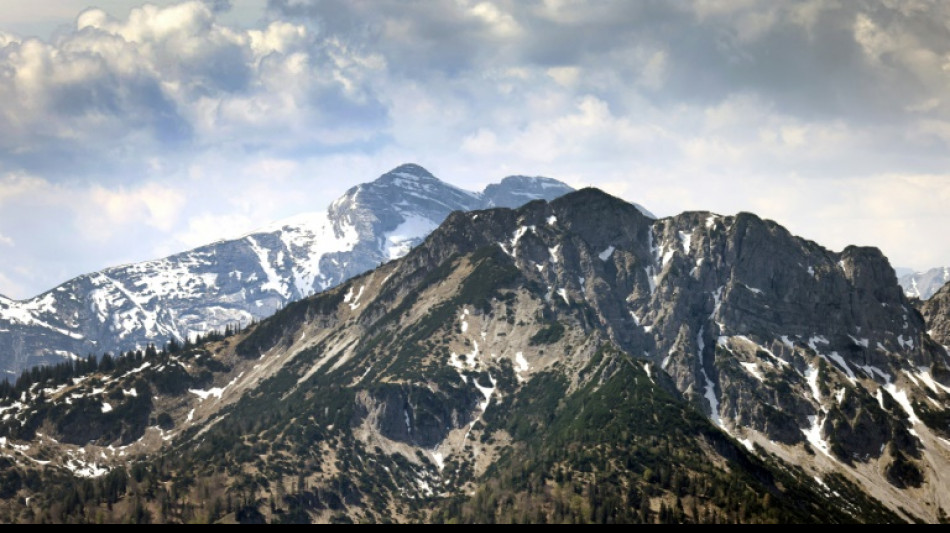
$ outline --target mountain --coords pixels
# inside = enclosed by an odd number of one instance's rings
[[[899,282],[904,289],[906,295],[910,298],[917,298],[923,300],[928,300],[939,290],[946,284],[950,282],[950,267],[943,267],[929,270],[925,272],[910,272],[900,275]]]
[[[632,205],[595,190],[582,190],[551,202],[535,201],[521,208],[454,213],[411,253],[326,292],[288,305],[270,319],[182,351],[147,353],[36,370],[0,395],[0,519],[7,521],[66,521],[95,516],[104,521],[167,521],[728,522],[846,522],[941,521],[950,507],[950,355],[927,334],[923,317],[911,307],[885,257],[877,249],[852,247],[834,253],[749,213],[726,217],[699,211],[653,221]]]
[[[919,307],[922,315],[929,329],[928,333],[934,340],[949,350],[950,342],[950,283],[945,285],[929,299],[921,303]]]
[[[454,211],[494,207],[517,207],[534,199],[552,199],[572,191],[570,187],[548,178],[509,177],[479,193],[464,191],[441,181],[418,165],[402,165],[373,182],[354,187],[323,212],[303,215],[238,239],[223,241],[159,260],[107,269],[93,274],[81,276],[31,300],[17,302],[0,297],[0,372],[13,377],[29,367],[155,343],[161,345],[174,338],[180,341],[211,331],[267,317],[291,302],[336,286],[352,277],[406,254]]]

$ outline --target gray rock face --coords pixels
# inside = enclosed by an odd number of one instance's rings
[[[557,180],[541,177],[512,176],[503,179],[501,183],[489,185],[483,193],[484,206],[490,208],[496,207],[517,208],[531,201],[538,199],[538,191],[549,191],[549,196],[555,198],[574,191]]]
[[[887,259],[878,249],[850,247],[837,254],[791,234],[779,225],[747,213],[726,217],[700,211],[652,221],[631,205],[594,190],[584,190],[546,204],[538,201],[516,211],[499,210],[451,217],[409,261],[419,260],[418,268],[491,245],[502,247],[546,304],[538,315],[600,332],[629,354],[651,359],[671,376],[680,392],[708,414],[715,423],[728,432],[756,431],[770,440],[790,445],[805,445],[844,463],[887,460],[886,448],[916,458],[922,442],[910,432],[917,417],[910,404],[935,397],[949,384],[947,354],[928,337],[926,324],[906,298]],[[898,394],[904,401],[884,400]]]
[[[153,343],[161,345],[173,338],[182,339],[269,316],[288,303],[335,286],[348,279],[408,253],[454,211],[484,208],[501,203],[515,207],[533,199],[553,199],[573,190],[558,181],[541,178],[509,178],[481,193],[467,192],[440,181],[418,165],[402,165],[373,182],[354,187],[322,213],[306,214],[238,239],[223,241],[159,260],[107,269],[93,274],[81,276],[31,300],[19,302],[0,297],[0,370],[10,378],[33,366],[60,362],[65,359],[132,349]]]
[[[376,394],[357,409],[357,418],[363,418],[375,410],[374,428],[383,436],[391,440],[427,449],[437,446],[447,438],[450,432],[470,424],[480,398],[477,390],[470,388],[447,388],[436,393],[427,388],[404,385],[377,386]]]
[[[929,330],[930,336],[937,342],[945,347],[950,346],[950,282],[941,288],[937,293],[928,300],[920,304],[921,312]]]
[[[905,292],[908,298],[917,298],[923,300],[928,300],[942,288],[945,284],[950,283],[950,267],[933,268],[925,272],[908,273],[900,276],[899,281]]]

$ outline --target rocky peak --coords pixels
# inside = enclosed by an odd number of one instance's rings
[[[399,166],[384,174],[374,182],[376,183],[390,181],[398,176],[408,180],[429,181],[440,181],[426,169],[418,164],[411,163],[407,163]]]
[[[419,165],[407,164],[391,170],[372,183],[360,185],[351,189],[342,197],[331,205],[328,214],[335,225],[354,224],[359,233],[366,235],[394,230],[408,218],[425,220],[435,224],[429,230],[433,229],[451,212],[457,210],[470,210],[480,207],[481,201],[477,195],[442,182]]]
[[[917,298],[922,300],[926,300],[930,298],[947,283],[950,283],[950,267],[941,267],[939,268],[934,268],[924,272],[911,272],[902,273],[899,278],[900,283],[909,298]]]
[[[153,343],[161,345],[173,338],[182,339],[267,317],[289,303],[330,288],[407,253],[445,220],[450,213],[487,207],[480,194],[463,190],[441,181],[419,165],[407,164],[396,168],[372,182],[353,187],[324,211],[304,214],[237,239],[222,241],[159,260],[113,268],[75,279],[26,303],[0,299],[0,371],[13,375],[39,364],[54,364],[66,358],[121,351]],[[532,191],[523,187],[515,207],[538,198],[550,200],[570,190],[567,186],[556,187],[554,180],[546,180]]]
[[[486,246],[496,245],[534,290],[543,320],[577,324],[588,334],[597,331],[627,353],[648,358],[669,374],[679,390],[719,426],[736,435],[758,435],[786,446],[803,444],[825,450],[839,461],[877,462],[884,468],[905,469],[902,457],[918,457],[920,447],[936,442],[910,406],[950,387],[947,355],[929,340],[925,324],[902,293],[887,258],[876,248],[850,247],[837,253],[795,236],[780,225],[745,212],[731,217],[696,211],[654,221],[629,204],[597,190],[585,189],[548,203],[533,202],[516,211],[501,210],[455,215],[419,250],[426,258],[415,265],[435,264]],[[873,394],[899,395],[906,403],[886,413],[877,409]],[[838,394],[831,398],[810,385],[820,370],[825,389]],[[893,441],[896,455],[888,455],[882,450]],[[858,415],[874,416],[873,424]]]
[[[921,304],[921,312],[929,330],[930,337],[950,351],[950,342],[950,283],[947,283],[935,294],[928,300]]]
[[[552,199],[562,195],[570,193],[573,189],[561,182],[549,178],[520,176],[510,176],[505,178],[498,184],[493,184],[486,187],[483,196],[485,207],[500,207],[515,208],[524,204],[526,199],[537,198],[543,198]]]

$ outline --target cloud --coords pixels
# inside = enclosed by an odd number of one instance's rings
[[[189,220],[187,229],[176,236],[180,242],[190,247],[198,247],[225,238],[235,238],[241,235],[247,234],[258,227],[250,217],[239,214],[224,214],[222,215],[200,215]],[[227,233],[221,232],[225,227]]]
[[[278,21],[262,29],[239,30],[218,24],[216,12],[228,4],[193,1],[162,7],[147,5],[132,9],[127,18],[119,20],[96,8],[79,14],[74,31],[63,34],[53,43],[4,35],[0,49],[0,98],[19,103],[0,110],[0,159],[5,170],[21,170],[65,179],[82,172],[103,178],[114,175],[129,176],[143,171],[142,160],[175,153],[178,158],[192,157],[205,147],[229,145],[258,152],[333,150],[336,146],[373,139],[385,124],[386,114],[362,80],[380,66],[372,57],[361,55],[338,42],[318,38],[305,27]],[[347,117],[347,128],[339,127],[341,115]]]
[[[0,245],[11,247],[15,246],[15,242],[10,238],[2,234],[0,234]]]
[[[85,174],[96,179],[152,179],[187,166],[214,151],[257,157],[319,157],[329,153],[375,154],[392,145],[410,149],[439,138],[457,146],[474,133],[512,126],[536,130],[553,118],[537,106],[555,106],[562,116],[585,98],[602,102],[614,117],[640,128],[648,122],[666,130],[678,127],[662,116],[699,115],[741,98],[759,101],[773,112],[819,128],[853,124],[898,152],[925,156],[916,171],[932,171],[945,163],[950,95],[950,37],[934,21],[950,11],[940,4],[799,2],[701,0],[681,3],[578,2],[573,0],[420,2],[388,0],[270,0],[270,21],[246,30],[221,24],[219,14],[231,7],[229,2],[183,2],[162,7],[142,5],[120,19],[94,8],[78,15],[73,29],[51,42],[4,36],[0,56],[0,96],[20,104],[3,109],[0,119],[0,159],[6,171],[21,170],[63,181]]]
[[[108,238],[113,228],[120,228],[136,221],[163,231],[169,231],[175,227],[178,215],[185,203],[185,192],[155,183],[150,183],[133,190],[121,189],[109,189],[99,186],[94,186],[88,192],[86,203],[92,208],[80,212],[80,227],[92,238]]]
[[[233,7],[233,0],[203,0],[209,7],[213,11],[211,12],[220,13],[230,11]]]
[[[164,1],[158,7],[119,0],[75,14],[71,24],[48,40],[26,39],[0,15],[0,99],[18,104],[0,108],[0,232],[17,242],[4,253],[33,274],[28,278],[0,264],[0,274],[27,292],[43,290],[68,276],[120,262],[146,259],[245,231],[298,212],[320,209],[348,187],[407,161],[419,162],[441,177],[474,190],[507,174],[547,174],[577,186],[596,185],[667,215],[693,209],[759,211],[826,245],[879,244],[899,264],[921,268],[950,262],[950,243],[924,243],[927,227],[950,224],[950,216],[935,207],[950,188],[950,34],[942,21],[950,19],[950,5],[934,2],[799,0],[698,0],[682,2],[622,2],[610,0],[269,0],[267,13],[259,22],[240,25],[224,22],[246,3],[221,1]]]

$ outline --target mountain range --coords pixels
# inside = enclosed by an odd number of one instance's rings
[[[910,298],[915,298],[923,300],[928,300],[940,290],[945,285],[950,282],[950,267],[942,267],[929,270],[925,272],[910,272],[900,276],[899,281],[901,285],[905,290],[905,294]]]
[[[573,190],[565,184],[551,179],[519,176],[509,177],[477,194],[443,183],[419,165],[407,164],[388,172],[375,181],[352,188],[325,211],[302,215],[237,239],[222,241],[162,259],[112,268],[78,277],[28,301],[13,301],[0,296],[0,372],[11,378],[34,366],[156,344],[160,346],[174,338],[179,341],[267,317],[289,303],[336,286],[346,280],[402,256],[445,220],[450,213],[492,207],[517,207],[536,199],[554,199]]]
[[[950,504],[950,358],[946,346],[948,288],[926,302],[908,300],[886,258],[878,249],[849,247],[838,253],[791,234],[778,224],[745,212],[731,217],[696,211],[658,220],[596,189],[518,207],[453,213],[409,254],[318,294],[287,305],[272,317],[192,346],[38,369],[0,391],[0,520],[9,521],[312,522],[859,522],[942,521]]]

